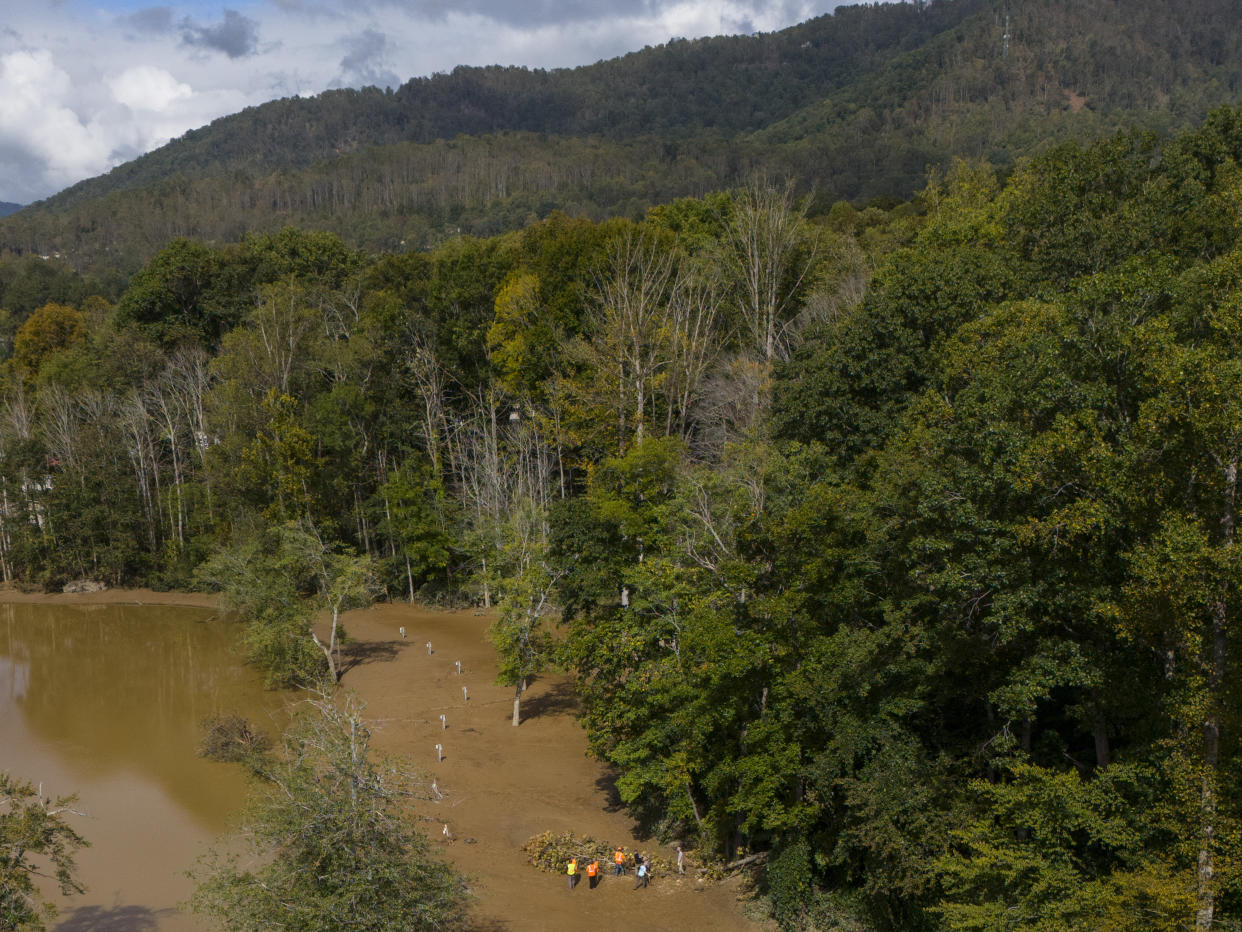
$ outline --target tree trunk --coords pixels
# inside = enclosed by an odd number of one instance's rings
[[[311,636],[315,644],[323,652],[328,664],[330,681],[333,685],[339,682],[339,666],[337,652],[338,648],[337,641],[337,633],[339,613],[334,607],[332,614],[332,622],[328,643],[324,644],[312,630]]]
[[[1217,817],[1217,785],[1220,750],[1220,711],[1227,660],[1227,597],[1223,591],[1211,608],[1211,633],[1210,656],[1207,663],[1208,677],[1203,726],[1203,753],[1200,808],[1200,844],[1197,869],[1197,891],[1196,932],[1207,932],[1214,926],[1215,890],[1214,840]],[[1224,550],[1232,549],[1235,537],[1235,500],[1237,476],[1237,460],[1232,460],[1225,467],[1225,499],[1221,522]]]
[[[311,632],[312,639],[316,645],[324,655],[329,667],[329,676],[330,682],[334,684],[338,682],[338,673],[331,646],[331,642],[326,644],[320,640],[314,632]]]
[[[702,818],[689,781],[686,782],[686,792],[696,824],[701,831],[702,828]]]
[[[1111,757],[1107,729],[1107,721],[1102,712],[1096,712],[1093,724],[1093,732],[1097,765],[1098,770],[1108,767],[1111,762]]]
[[[513,704],[513,710],[512,725],[517,728],[520,723],[520,704],[522,695],[526,688],[527,683],[526,679],[522,679],[516,686]]]
[[[1214,837],[1217,818],[1217,801],[1216,788],[1220,746],[1219,696],[1226,658],[1225,629],[1226,603],[1222,597],[1212,608],[1212,658],[1209,667],[1209,683],[1203,727],[1203,753],[1200,808],[1200,848],[1198,854],[1196,932],[1207,932],[1213,927],[1215,900]]]

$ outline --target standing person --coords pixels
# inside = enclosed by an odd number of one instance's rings
[[[684,858],[684,853],[682,847],[678,844],[676,851],[677,853],[676,864],[679,875],[685,875]]]
[[[636,884],[634,890],[640,887],[647,888],[649,873],[648,865],[640,860],[638,866]]]
[[[567,867],[568,883],[570,892],[574,889],[577,879],[577,857],[569,859]]]
[[[619,877],[624,874],[625,864],[625,857],[622,847],[618,846],[613,856],[614,864],[614,875]]]
[[[598,875],[599,867],[598,860],[594,859],[587,865],[588,886],[591,890],[595,889],[598,882]]]

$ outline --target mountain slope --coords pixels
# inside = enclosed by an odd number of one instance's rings
[[[1128,0],[941,0],[931,5],[897,4],[851,7],[774,34],[674,42],[584,68],[546,72],[514,68],[469,68],[409,82],[397,91],[335,91],[314,98],[277,101],[219,120],[135,161],[0,221],[0,249],[67,255],[77,266],[135,267],[174,235],[223,240],[288,224],[335,230],[355,244],[381,249],[419,248],[460,232],[488,234],[518,227],[557,208],[594,217],[639,213],[652,203],[729,186],[755,171],[792,176],[824,202],[910,195],[923,185],[927,170],[956,157],[987,159],[1003,167],[1058,141],[1091,139],[1131,125],[1164,132],[1199,121],[1212,108],[1236,103],[1242,80],[1242,31],[1234,29],[1232,0]]]
[[[546,71],[512,67],[458,67],[450,73],[410,80],[394,93],[374,89],[329,91],[314,97],[277,100],[215,121],[104,175],[75,185],[45,202],[46,206],[62,206],[176,175],[195,177],[246,169],[304,168],[319,161],[368,147],[403,142],[426,143],[460,136],[519,131],[623,140],[650,133],[676,140],[708,129],[729,136],[760,129],[876,69],[988,5],[988,0],[953,0],[925,8],[903,3],[847,8],[776,33],[676,41],[583,68]]]

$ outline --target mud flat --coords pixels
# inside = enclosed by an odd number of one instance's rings
[[[615,879],[607,868],[596,890],[589,889],[584,877],[571,894],[565,876],[541,872],[529,865],[520,847],[539,831],[574,832],[647,853],[672,854],[653,840],[636,839],[631,820],[616,806],[606,769],[587,755],[586,736],[576,720],[573,694],[566,679],[552,676],[535,680],[522,702],[522,725],[511,726],[513,689],[497,685],[493,650],[485,635],[491,617],[477,613],[432,611],[391,603],[348,615],[345,623],[354,642],[342,684],[368,704],[364,715],[375,723],[375,747],[405,757],[435,779],[445,799],[420,805],[430,837],[440,840],[446,824],[455,840],[437,842],[456,865],[474,879],[476,929],[500,932],[579,932],[582,928],[733,932],[756,932],[760,927],[742,917],[735,883],[703,887],[691,879],[656,875],[647,889],[635,890],[633,875]],[[435,745],[443,746],[444,761],[437,763]]]
[[[93,593],[47,595],[0,591],[0,704],[0,767],[45,784],[51,794],[77,792],[91,817],[78,828],[94,845],[78,857],[88,894],[64,902],[57,932],[178,932],[207,926],[173,909],[190,892],[183,872],[240,807],[244,779],[236,767],[196,759],[197,721],[210,712],[237,709],[273,731],[294,694],[262,693],[257,672],[243,667],[232,644],[237,630],[216,616],[211,596],[138,590],[109,590]],[[512,689],[497,685],[493,650],[485,635],[492,617],[476,612],[444,612],[387,603],[344,616],[349,635],[341,687],[363,699],[377,750],[405,758],[435,782],[444,798],[416,805],[432,843],[472,879],[474,932],[578,932],[581,928],[758,932],[741,914],[736,883],[701,886],[692,877],[655,876],[647,889],[635,890],[633,876],[613,878],[607,864],[595,891],[583,880],[570,893],[565,876],[537,871],[520,848],[535,833],[571,831],[649,854],[671,855],[654,841],[635,838],[631,821],[617,805],[607,770],[588,755],[569,681],[556,675],[537,679],[524,697],[521,726],[512,727]]]

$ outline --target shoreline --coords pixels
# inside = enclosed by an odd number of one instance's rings
[[[717,884],[697,883],[693,870],[683,877],[656,874],[647,889],[635,890],[632,876],[614,879],[608,870],[596,889],[567,890],[564,874],[547,874],[530,863],[522,847],[534,834],[567,832],[625,846],[625,851],[668,857],[673,847],[639,835],[616,795],[614,772],[589,755],[571,679],[558,674],[535,677],[522,701],[522,725],[511,725],[513,689],[498,685],[495,652],[486,634],[495,612],[430,608],[392,601],[342,614],[348,632],[339,687],[362,700],[376,751],[408,762],[436,790],[414,804],[414,814],[432,846],[468,878],[474,899],[465,927],[475,932],[576,932],[585,924],[601,928],[641,927],[657,932],[711,927],[716,932],[759,932],[765,926],[746,919],[739,904],[741,887],[737,879]],[[218,608],[218,598],[210,594],[118,588],[88,593],[27,593],[0,588],[0,602],[55,605],[157,605]]]
[[[0,590],[0,603],[63,605],[90,604],[135,605],[161,605],[218,608],[218,598],[215,594],[177,591],[159,591],[142,588],[110,588],[92,592],[68,593],[51,593],[39,591],[26,592],[11,586],[2,586]]]

